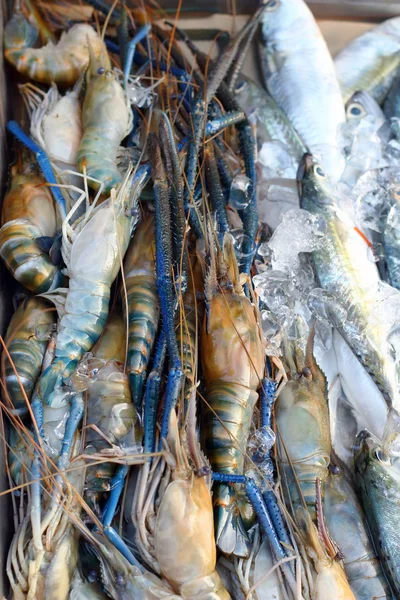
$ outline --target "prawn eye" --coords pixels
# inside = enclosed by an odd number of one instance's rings
[[[100,76],[101,75],[105,73],[105,71],[104,67],[100,67],[97,72]]]
[[[314,168],[314,170],[315,174],[319,177],[325,178],[326,176],[326,174],[322,167],[318,165],[317,164]]]
[[[242,81],[241,83],[240,81],[236,87],[236,93],[240,93],[245,90],[248,86],[247,82],[246,81]]]
[[[93,569],[89,571],[88,576],[88,580],[90,583],[94,583],[98,579],[98,575],[96,571]]]

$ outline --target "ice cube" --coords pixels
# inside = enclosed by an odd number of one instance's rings
[[[299,208],[299,200],[296,180],[292,179],[275,178],[259,182],[257,189],[257,199],[259,218],[262,223],[267,223],[272,229],[276,229],[280,222],[282,215],[292,208]]]
[[[282,221],[275,231],[269,243],[270,247],[273,252],[272,265],[273,269],[288,273],[292,273],[298,271],[300,264],[298,255],[302,252],[310,252],[321,247],[325,230],[323,220],[318,216],[312,214],[302,209],[292,209],[283,216]]]
[[[309,293],[307,304],[311,312],[316,318],[316,319],[328,321],[335,327],[340,327],[346,320],[347,316],[347,312],[334,295],[320,288],[316,288]]]
[[[266,179],[276,177],[284,177],[295,178],[297,167],[294,163],[288,148],[282,143],[276,140],[263,143],[258,154],[258,161],[263,169],[263,179]]]
[[[251,199],[250,196],[250,191],[251,181],[246,175],[242,174],[238,174],[233,178],[231,185],[229,197],[229,205],[236,210],[240,211],[245,209],[249,204]]]

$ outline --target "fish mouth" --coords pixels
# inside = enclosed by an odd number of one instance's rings
[[[313,156],[309,153],[305,153],[300,161],[297,172],[296,177],[297,187],[298,193],[300,200],[302,197],[302,182],[306,173],[308,173],[314,164],[314,160]],[[300,204],[301,206],[301,199]]]
[[[305,174],[310,171],[310,169],[314,166],[315,162],[313,155],[309,153],[305,153],[302,158],[299,165],[296,176],[297,183],[301,183],[302,179],[303,179]]]
[[[364,450],[370,450],[377,445],[377,440],[374,440],[372,434],[367,430],[362,430],[357,436],[353,446],[353,455],[355,456]]]

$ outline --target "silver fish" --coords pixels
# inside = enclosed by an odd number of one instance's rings
[[[366,117],[372,117],[378,126],[383,125],[386,121],[385,115],[378,103],[371,95],[364,91],[356,91],[346,104],[346,117],[348,121],[352,120],[353,121],[359,122]]]
[[[390,136],[390,127],[381,108],[374,98],[364,91],[356,91],[346,104],[346,113],[347,123],[345,127],[345,133],[346,141],[349,145],[347,163],[341,178],[341,180],[352,187],[362,175],[368,170],[370,179],[377,177],[378,169],[371,170],[371,166],[370,159],[365,158],[360,148],[360,144],[365,145],[365,141],[361,142],[360,139],[366,139],[373,138],[374,142],[374,148],[379,144],[382,155]]]
[[[303,0],[273,0],[267,4],[261,19],[260,55],[265,84],[269,92],[289,119],[309,150],[321,159],[332,180],[338,180],[344,167],[344,158],[338,146],[337,134],[338,128],[345,120],[345,113],[339,85],[330,53],[312,14]]]
[[[400,291],[400,195],[392,190],[392,204],[385,222],[383,233],[383,243],[385,254],[388,280],[391,285]]]
[[[382,103],[396,75],[397,69],[400,65],[400,17],[396,17],[386,21],[351,41],[334,59],[337,76],[342,92],[344,102],[347,102],[356,91],[363,90],[371,94],[378,103]]]
[[[397,141],[400,141],[400,77],[398,72],[388,93],[385,101],[383,107],[383,111],[387,118],[391,120],[391,129]]]
[[[391,456],[390,449],[385,444],[381,444],[365,430],[358,435],[355,448],[355,473],[357,489],[360,495],[373,541],[381,560],[385,572],[396,598],[400,598],[400,470],[399,459]]]
[[[362,237],[344,217],[339,215],[332,186],[326,173],[320,164],[310,155],[305,155],[299,168],[298,179],[300,190],[301,207],[324,219],[326,224],[326,232],[323,247],[313,252],[313,259],[320,285],[335,296],[347,310],[347,318],[338,328],[354,352],[370,373],[384,393],[389,406],[393,404],[395,408],[400,407],[398,379],[398,368],[390,353],[388,338],[390,324],[383,323],[378,309],[381,298],[379,294],[380,280],[377,267],[368,254],[369,249]]]
[[[305,146],[289,120],[272,97],[267,91],[260,87],[250,79],[242,76],[235,90],[237,100],[243,110],[249,119],[256,124],[257,132],[257,140],[258,144],[274,140],[280,142],[286,146],[293,158],[295,164],[298,164],[306,150]]]
[[[386,579],[367,532],[363,510],[352,487],[343,465],[338,469],[333,470],[325,484],[325,492],[324,513],[329,533],[338,545],[344,557],[344,563],[346,574],[353,592],[358,600],[369,600],[373,598],[390,599],[391,595]],[[339,462],[335,457],[334,462]]]

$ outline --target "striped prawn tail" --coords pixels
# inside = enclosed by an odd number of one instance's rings
[[[227,474],[243,474],[244,468],[244,459],[253,410],[259,395],[254,391],[241,385],[218,381],[210,385],[207,389],[207,404],[204,408],[204,442],[207,454],[213,469],[217,472]],[[217,545],[222,552],[242,557],[248,557],[250,549],[250,543],[247,533],[254,521],[254,512],[245,495],[243,489],[235,485],[216,484],[214,488],[213,499],[215,515],[216,535]]]

